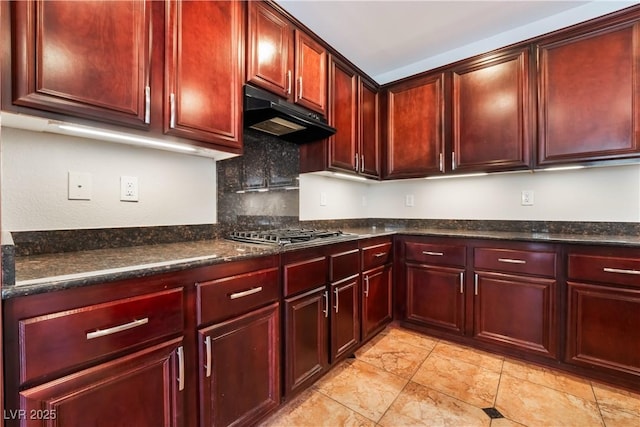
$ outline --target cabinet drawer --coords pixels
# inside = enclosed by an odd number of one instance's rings
[[[270,268],[205,282],[197,283],[197,312],[199,325],[214,322],[247,312],[273,301],[279,299],[278,268]]]
[[[464,267],[466,264],[466,250],[465,246],[454,245],[436,244],[405,242],[406,260],[421,263],[440,265],[459,266]]]
[[[362,270],[365,271],[380,266],[384,265],[392,261],[392,243],[390,242],[362,248]]]
[[[284,265],[284,285],[285,297],[307,290],[313,289],[327,284],[327,275],[328,265],[327,257],[324,256]]]
[[[473,251],[475,259],[474,264],[475,268],[506,272],[518,273],[550,277],[554,277],[556,273],[556,256],[555,252],[513,250],[509,249],[477,248]]]
[[[163,337],[182,333],[184,327],[183,302],[183,288],[177,288],[151,294],[104,303],[26,319],[19,321],[20,360],[24,363],[20,373],[20,382],[23,383],[46,374],[55,372],[81,364]]]
[[[330,281],[334,282],[359,273],[359,249],[356,249],[336,254],[330,255]]]
[[[568,275],[570,279],[592,281],[606,283],[627,285],[640,288],[640,259],[636,258],[627,258],[603,256],[597,256],[577,254],[570,254],[568,258]]]

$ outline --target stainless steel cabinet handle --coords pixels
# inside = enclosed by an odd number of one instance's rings
[[[299,86],[298,99],[302,99],[303,91],[303,80],[301,75],[299,78]]]
[[[363,174],[365,171],[365,159],[363,153],[361,156],[360,170]]]
[[[355,155],[355,171],[358,172],[359,168],[359,157],[357,153]]]
[[[503,258],[498,258],[498,261],[503,263],[516,264],[526,264],[526,260],[517,259]]]
[[[475,274],[474,281],[474,295],[478,296],[478,274]]]
[[[171,92],[170,97],[170,128],[175,128],[176,117],[175,102],[175,94]]]
[[[445,254],[442,252],[438,252],[426,251],[421,252],[426,255],[433,256],[442,256]]]
[[[440,153],[439,156],[439,170],[442,172],[444,172],[444,157],[443,153]]]
[[[387,252],[382,252],[374,254],[374,257],[378,258],[383,257],[387,255]]]
[[[260,287],[253,288],[245,291],[229,294],[229,299],[233,300],[239,298],[245,297],[251,295],[261,292],[264,288],[260,286]]]
[[[462,295],[464,292],[464,272],[460,272],[459,276],[460,292]]]
[[[339,289],[336,287],[335,291],[334,289],[335,297],[335,313],[337,314],[339,310]]]
[[[130,329],[141,326],[149,322],[149,317],[137,320],[124,324],[101,330],[99,329],[95,331],[86,333],[86,339],[88,340],[97,338],[113,334]]]
[[[329,309],[329,300],[328,291],[325,291],[324,294],[325,304],[325,308],[323,311],[326,319],[328,317]]]
[[[640,275],[640,271],[638,270],[626,269],[608,268],[607,267],[603,268],[603,272],[616,273],[634,275]]]
[[[455,152],[452,152],[452,170],[455,170],[456,169]]]
[[[287,73],[287,94],[289,95],[291,94],[292,86],[292,74],[291,70],[288,70]]]
[[[150,93],[150,87],[146,85],[145,90],[145,124],[149,124],[150,122],[150,106],[151,102]]]
[[[183,346],[181,346],[177,348],[178,363],[178,376],[177,380],[179,385],[178,387],[180,391],[184,390],[184,378],[185,374],[184,363],[184,353]]]
[[[365,297],[368,297],[369,293],[369,286],[370,288],[369,280],[370,280],[368,275],[366,275],[364,281],[365,279],[365,289],[364,293]]]
[[[211,366],[212,361],[211,342],[211,338],[212,337],[208,336],[205,338],[206,358],[206,363],[205,367],[206,373],[206,377],[210,377],[211,376],[212,364]]]

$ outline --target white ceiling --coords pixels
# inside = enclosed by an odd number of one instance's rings
[[[636,1],[601,0],[593,1],[439,1],[427,0],[417,1],[363,0],[276,0],[280,5],[376,81],[382,84],[520,41],[640,3]]]

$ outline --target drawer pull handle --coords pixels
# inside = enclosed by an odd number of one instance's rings
[[[130,329],[149,323],[149,318],[142,318],[144,319],[135,320],[131,322],[121,325],[106,329],[93,331],[86,334],[86,339],[88,340],[97,338],[113,334]]]
[[[461,294],[465,293],[464,292],[464,272],[460,272],[459,275],[460,293]]]
[[[378,258],[383,257],[387,255],[387,252],[382,252],[374,254],[374,257]]]
[[[517,259],[503,258],[498,258],[498,261],[503,263],[516,264],[526,264],[526,260]]]
[[[205,340],[206,354],[206,363],[205,367],[206,371],[206,377],[210,377],[211,376],[212,364],[211,366],[212,360],[211,341],[211,337],[207,336]]]
[[[625,269],[609,268],[606,267],[602,269],[604,272],[615,273],[625,274],[634,275],[640,275],[640,271],[638,270]]]
[[[441,252],[424,251],[422,252],[424,255],[435,256],[444,256],[444,254],[445,253]]]
[[[254,294],[261,292],[264,289],[261,287],[257,287],[245,291],[234,293],[229,295],[229,299],[233,300],[234,299],[245,297]]]
[[[185,374],[184,369],[184,353],[183,346],[181,346],[177,348],[178,365],[178,376],[177,380],[179,385],[178,387],[179,391],[185,390],[184,389],[184,378]]]

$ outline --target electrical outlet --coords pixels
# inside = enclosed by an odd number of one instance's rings
[[[321,192],[320,195],[320,206],[326,206],[327,204],[327,193],[325,192]]]
[[[530,206],[534,205],[534,191],[532,190],[522,190],[521,195],[521,205],[524,206]]]
[[[415,195],[409,194],[405,196],[405,206],[408,207],[414,207],[415,203],[414,196]]]
[[[127,201],[136,202],[139,200],[138,195],[138,178],[130,176],[121,176],[121,190],[120,201]]]

